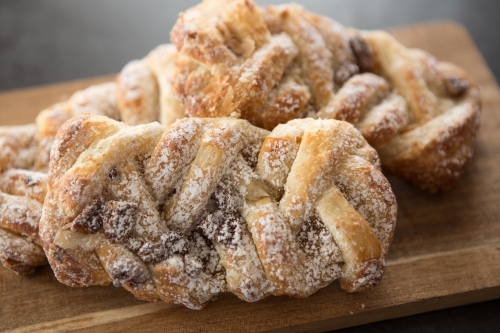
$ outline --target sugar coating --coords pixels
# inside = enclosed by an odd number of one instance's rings
[[[30,124],[31,125],[9,126],[0,126],[0,172],[12,168],[30,169],[32,167],[36,157],[37,148],[36,133],[36,125]]]
[[[101,247],[110,244],[116,253],[135,253],[132,260],[129,255],[102,258],[115,284],[127,284],[134,293],[152,292],[161,298],[193,308],[200,308],[222,291],[231,291],[245,301],[256,301],[271,295],[308,296],[338,278],[347,276],[344,267],[350,267],[333,237],[315,212],[315,206],[331,186],[337,186],[344,191],[347,199],[369,223],[382,245],[382,260],[394,229],[395,211],[393,196],[387,181],[371,163],[375,162],[370,149],[351,125],[331,120],[298,120],[280,126],[271,134],[253,127],[243,120],[227,119],[184,119],[175,123],[163,134],[144,136],[145,131],[156,132],[155,126],[125,127],[93,144],[74,161],[64,177],[70,182],[64,192],[74,203],[82,201],[90,207],[92,196],[102,202],[102,227],[97,228],[91,242],[85,240],[88,236],[70,237],[58,232],[57,245],[70,251],[79,248],[102,254]],[[381,265],[368,263],[359,269],[363,272],[352,284],[360,288],[370,286],[382,276]],[[89,161],[100,166],[92,176],[98,183],[83,181],[90,176],[82,173]],[[312,183],[300,185],[303,192],[297,192],[294,184],[301,184],[302,168],[312,174],[306,177]],[[64,233],[81,233],[83,229],[74,228]],[[60,207],[49,199],[48,209]],[[357,166],[365,170],[361,178]],[[63,208],[58,214],[65,217]],[[85,205],[78,204],[85,213]]]

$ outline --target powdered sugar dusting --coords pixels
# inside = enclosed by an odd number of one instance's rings
[[[337,278],[345,276],[345,255],[315,212],[315,206],[323,194],[336,180],[344,164],[352,164],[351,155],[370,156],[351,126],[331,120],[298,120],[280,126],[271,134],[253,127],[243,120],[229,119],[184,119],[174,124],[161,137],[157,134],[145,137],[145,128],[125,127],[92,146],[77,159],[63,178],[70,187],[65,193],[75,202],[79,199],[89,205],[89,198],[98,197],[102,204],[102,224],[89,231],[79,228],[58,233],[57,244],[63,249],[68,245],[75,252],[80,246],[88,251],[95,251],[116,285],[126,284],[135,292],[147,290],[168,301],[186,305],[191,308],[200,308],[222,291],[230,291],[247,301],[256,301],[270,295],[308,296]],[[378,265],[367,264],[357,284],[360,288],[373,285],[373,280],[381,275]],[[383,188],[385,180],[371,164],[364,160],[373,184]],[[105,145],[125,146],[142,158],[132,157],[128,154],[111,154]],[[91,177],[100,181],[95,185],[83,171],[90,159],[101,167],[93,172]],[[123,257],[104,254],[105,249],[133,254]],[[390,201],[372,202],[389,209]],[[62,237],[68,233],[80,236]]]
[[[37,147],[37,143],[35,135],[36,131],[36,124],[29,124],[31,125],[9,126],[0,126],[0,172],[12,168],[31,169],[36,157]]]
[[[28,274],[34,271],[37,266],[47,264],[45,254],[40,246],[36,243],[25,237],[21,237],[17,234],[6,230],[0,227],[0,259],[4,266],[13,270],[17,274]],[[16,265],[16,263],[20,263],[22,265]]]
[[[24,197],[11,195],[0,192],[0,227],[8,229],[24,235],[33,240],[38,240],[38,224],[40,220],[42,207],[41,203],[32,199]]]
[[[10,169],[0,174],[0,191],[15,195],[28,197],[43,203],[47,189],[47,174],[43,173],[21,169]]]
[[[125,123],[133,125],[143,124],[158,120],[159,108],[158,87],[155,77],[143,60],[135,60],[127,64],[120,73],[117,78],[118,98],[122,118]]]

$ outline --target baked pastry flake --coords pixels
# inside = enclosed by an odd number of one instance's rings
[[[172,79],[178,99],[188,115],[196,117],[213,117],[230,116],[243,118],[258,126],[269,129],[292,119],[306,117],[345,120],[355,125],[380,154],[384,169],[405,179],[422,190],[433,193],[450,189],[463,174],[472,157],[474,140],[479,126],[481,103],[479,90],[475,82],[461,69],[453,65],[438,61],[431,55],[420,50],[406,48],[385,32],[349,29],[327,18],[307,11],[298,5],[256,6],[252,1],[236,0],[224,1],[207,0],[181,14],[171,33],[171,40],[178,50],[176,66]]]
[[[39,242],[38,229],[38,224],[41,216],[42,206],[46,192],[46,183],[47,175],[43,173],[19,169],[10,169],[0,174],[0,260],[3,265],[17,274],[27,274],[33,272],[36,267],[47,264],[47,260]]]
[[[222,292],[232,292],[245,301],[256,301],[271,295],[308,296],[338,278],[343,288],[351,292],[369,289],[378,283],[385,269],[385,259],[395,226],[397,205],[389,184],[379,170],[378,156],[353,126],[345,122],[330,120],[299,119],[279,126],[271,133],[251,125],[247,121],[233,118],[186,118],[179,120],[166,129],[157,123],[134,126],[127,126],[104,117],[87,114],[72,119],[63,126],[57,135],[49,172],[48,190],[40,226],[41,241],[53,270],[60,281],[71,286],[122,285],[140,299],[165,301],[200,309]]]

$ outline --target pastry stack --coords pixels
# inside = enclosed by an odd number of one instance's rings
[[[431,193],[449,190],[460,178],[473,156],[473,144],[479,124],[481,102],[478,86],[460,67],[438,61],[425,51],[405,48],[386,32],[354,30],[295,5],[260,7],[248,0],[207,0],[181,14],[171,33],[172,44],[161,45],[144,58],[128,63],[113,82],[92,86],[41,112],[33,125],[0,128],[0,258],[4,266],[19,274],[29,273],[48,260],[58,280],[70,286],[112,285],[124,287],[141,300],[161,300],[200,310],[222,292],[232,292],[244,301],[255,302],[273,294],[305,298],[337,279],[347,293],[372,289],[384,275],[386,258],[396,225],[397,202],[383,171],[403,178],[414,186]]]

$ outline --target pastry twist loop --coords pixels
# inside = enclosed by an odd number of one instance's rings
[[[376,153],[350,123],[332,120],[300,119],[279,126],[271,133],[251,125],[247,121],[233,118],[186,118],[179,120],[166,129],[157,123],[129,126],[104,117],[85,114],[68,121],[57,134],[49,172],[48,191],[40,224],[41,242],[57,278],[63,283],[74,286],[104,285],[109,284],[122,285],[137,297],[146,300],[160,299],[199,310],[221,292],[232,292],[245,301],[256,301],[270,295],[308,296],[338,278],[343,288],[351,292],[369,289],[378,283],[385,269],[385,259],[395,226],[397,205],[389,184],[378,169],[379,161]]]
[[[252,1],[230,0],[223,7],[217,0],[206,0],[181,15],[170,35],[179,52],[172,80],[179,100],[189,116],[204,117],[236,116],[249,120],[252,124],[269,129],[293,119],[307,116],[316,118],[345,120],[355,125],[378,151],[384,168],[428,192],[444,191],[450,189],[464,172],[473,155],[473,144],[479,124],[481,105],[479,90],[475,83],[462,69],[447,63],[439,62],[427,52],[406,48],[385,32],[348,29],[325,17],[308,12],[296,5],[257,7]]]

